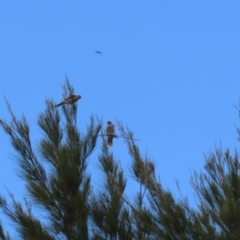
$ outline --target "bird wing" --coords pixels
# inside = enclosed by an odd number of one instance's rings
[[[76,95],[72,95],[63,100],[65,101],[72,100],[75,96],[76,98]]]

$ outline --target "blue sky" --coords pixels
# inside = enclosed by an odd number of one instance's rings
[[[194,170],[203,170],[205,160],[204,156],[221,143],[223,148],[229,147],[232,151],[239,148],[235,126],[239,124],[238,114],[234,106],[239,103],[240,59],[240,1],[167,1],[70,1],[1,1],[0,7],[0,118],[10,119],[4,99],[4,95],[8,100],[16,116],[25,115],[30,125],[33,142],[36,146],[42,133],[36,125],[38,114],[45,109],[45,97],[58,102],[62,99],[62,85],[67,75],[77,94],[81,94],[83,98],[79,101],[78,124],[83,133],[92,113],[106,121],[118,118],[134,132],[136,137],[142,140],[139,145],[143,155],[147,154],[156,163],[156,172],[165,188],[171,190],[175,196],[180,197],[174,180],[179,180],[182,195],[189,197],[190,203],[194,206],[193,191],[189,183],[190,172]],[[0,134],[0,193],[7,197],[5,186],[16,195],[16,199],[21,201],[24,189],[24,185],[17,176],[12,150],[9,139],[1,129]],[[136,186],[129,170],[131,162],[124,145],[120,139],[114,142],[112,150],[126,172],[128,179],[128,192],[134,192]],[[90,171],[95,186],[100,177],[97,165],[97,150],[89,160]],[[102,51],[102,56],[94,53],[98,50]],[[100,140],[98,146],[102,146]]]

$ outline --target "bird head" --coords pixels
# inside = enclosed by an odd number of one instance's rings
[[[107,121],[108,126],[109,125],[113,123],[111,121]]]
[[[81,99],[81,96],[79,95],[75,96],[78,98],[76,99]]]

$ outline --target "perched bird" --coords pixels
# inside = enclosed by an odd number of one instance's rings
[[[112,147],[113,143],[113,138],[118,136],[115,134],[115,125],[111,123],[113,122],[109,121],[107,123],[108,125],[106,129],[106,134],[108,138],[107,143],[107,147]]]
[[[101,51],[97,51],[94,53],[98,54],[102,54],[102,52]]]
[[[72,105],[80,99],[81,99],[81,96],[79,95],[72,95],[62,101],[61,103],[55,105],[55,108],[60,106],[64,104],[72,104]]]

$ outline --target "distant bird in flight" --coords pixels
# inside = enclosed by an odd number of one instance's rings
[[[106,134],[108,138],[107,143],[107,147],[112,147],[113,143],[113,138],[118,136],[115,134],[115,125],[111,123],[113,122],[109,121],[107,123],[108,125],[106,129]]]
[[[80,99],[81,99],[81,96],[79,95],[72,95],[62,101],[61,103],[55,105],[55,108],[60,106],[64,104],[72,104],[72,105]]]
[[[94,53],[98,54],[102,54],[102,52],[101,51],[97,51]]]

